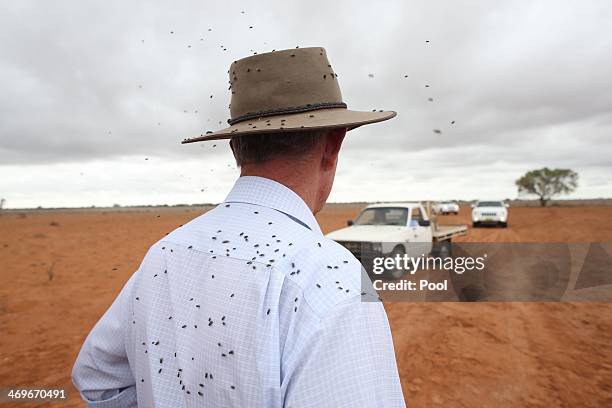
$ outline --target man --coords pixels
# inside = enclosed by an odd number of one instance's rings
[[[387,318],[382,303],[363,300],[360,264],[346,249],[323,236],[314,215],[322,208],[332,188],[340,147],[348,129],[391,118],[395,112],[358,112],[348,110],[342,100],[337,80],[323,48],[303,48],[256,55],[234,62],[229,69],[232,92],[230,127],[185,142],[231,138],[230,145],[242,174],[223,203],[166,236],[150,248],[139,268],[86,339],[73,370],[73,382],[91,406],[110,407],[140,406],[145,407],[396,407],[404,405]]]

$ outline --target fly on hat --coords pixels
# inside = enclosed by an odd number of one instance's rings
[[[383,121],[393,117],[397,114],[392,111],[376,111],[366,112],[349,110],[343,101],[337,77],[328,60],[325,49],[317,47],[311,48],[299,48],[254,55],[232,63],[229,70],[231,97],[229,127],[192,138],[183,140],[183,143],[230,138],[234,136],[262,133],[276,133],[314,130],[330,128],[344,128],[353,129],[362,125]]]

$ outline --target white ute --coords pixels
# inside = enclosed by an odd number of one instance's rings
[[[354,221],[347,221],[348,227],[331,232],[325,236],[344,246],[355,255],[357,259],[362,260],[362,251],[392,257],[405,254],[414,257],[431,253],[444,258],[450,256],[451,247],[450,243],[452,238],[466,233],[467,225],[432,225],[425,209],[420,203],[382,203],[366,206]],[[398,275],[391,271],[392,277],[399,278],[404,271],[397,271]]]
[[[510,206],[502,201],[479,201],[472,205],[472,222],[474,229],[484,224],[492,224],[499,225],[504,228],[508,226],[508,207]]]

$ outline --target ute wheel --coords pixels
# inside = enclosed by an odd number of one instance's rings
[[[472,227],[474,228],[478,228],[480,226],[479,222],[473,222]]]
[[[406,270],[399,268],[394,268],[396,269],[389,270],[387,273],[390,278],[397,280],[401,278],[404,274]],[[397,245],[389,255],[389,257],[394,257],[395,259],[396,255],[400,255],[402,258],[405,253],[405,248],[401,245]]]
[[[508,224],[507,222],[501,222],[500,224],[502,228],[507,228]]]
[[[439,241],[435,243],[432,249],[431,254],[434,256],[439,257],[443,259],[450,258],[452,255],[452,245],[450,240],[445,240],[443,241]]]

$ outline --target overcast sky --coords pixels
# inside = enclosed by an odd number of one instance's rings
[[[109,1],[18,1],[0,2],[0,195],[9,207],[35,207],[220,202],[238,175],[227,141],[181,145],[180,140],[225,126],[228,115],[227,67],[235,59],[276,49],[323,45],[341,84],[344,100],[352,109],[389,109],[398,111],[397,119],[351,131],[343,147],[331,202],[435,199],[516,198],[514,180],[527,170],[547,166],[573,169],[580,174],[579,188],[570,198],[612,197],[612,3],[608,1],[369,1]]]

